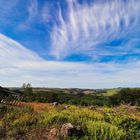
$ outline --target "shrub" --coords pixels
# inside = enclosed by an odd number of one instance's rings
[[[119,128],[115,126],[105,122],[93,121],[87,121],[86,124],[87,132],[89,137],[94,139],[95,140],[119,140],[124,139],[125,133],[122,129],[119,129]]]
[[[118,93],[118,94],[113,95],[110,97],[110,101],[112,105],[118,105],[123,103],[124,105],[124,103],[127,104],[136,105],[140,105],[140,89],[138,88],[131,89],[129,88],[123,88],[125,89],[121,89]]]

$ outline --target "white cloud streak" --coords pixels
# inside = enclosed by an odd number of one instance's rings
[[[28,22],[33,22],[37,16],[38,14],[38,1],[36,0],[30,0],[30,4],[28,8],[28,12],[29,14],[28,18]]]
[[[59,12],[58,17],[59,24],[55,25],[51,34],[52,44],[52,49],[50,54],[54,56],[58,59],[62,59],[73,54],[84,54],[91,57],[101,57],[105,51],[109,55],[116,55],[121,52],[122,54],[129,53],[125,47],[130,45],[131,39],[134,40],[139,39],[138,33],[140,33],[139,27],[140,19],[140,0],[129,0],[124,2],[123,0],[103,1],[96,1],[92,4],[88,5],[89,4],[79,4],[77,0],[67,0],[68,4],[67,17],[65,17],[60,8]],[[120,44],[116,50],[117,51],[112,51],[112,48],[106,47],[108,48],[102,48],[103,52],[100,48],[100,46],[104,47],[107,42],[112,41],[118,39],[124,39],[128,38],[128,42],[123,46]],[[134,46],[130,46],[132,47],[128,51],[132,51]]]
[[[19,30],[23,31],[26,30],[35,30],[37,29],[33,28],[33,25],[38,24],[40,24],[44,26],[49,22],[50,18],[51,18],[50,13],[49,5],[48,5],[46,1],[45,3],[45,0],[43,5],[40,5],[40,2],[37,0],[29,0],[27,5],[25,5],[25,10],[27,10],[27,16],[26,14],[27,18],[26,16],[25,21],[18,25],[19,26]],[[22,1],[21,0],[19,5],[16,6],[22,5]]]
[[[5,86],[21,86],[25,82],[29,82],[33,84],[33,86],[37,86],[60,87],[69,87],[92,88],[96,88],[126,86],[140,86],[140,80],[138,76],[140,73],[140,61],[136,61],[135,63],[117,64],[112,62],[108,63],[91,63],[93,64],[78,63],[66,62],[48,61],[41,58],[35,53],[27,49],[23,46],[17,42],[1,34],[0,35],[0,85]]]

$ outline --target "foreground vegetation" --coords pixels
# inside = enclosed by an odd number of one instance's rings
[[[0,139],[6,139],[11,140],[18,135],[27,135],[28,139],[35,140],[40,140],[46,135],[50,128],[56,128],[59,130],[63,123],[70,123],[81,126],[84,131],[84,135],[79,138],[74,137],[70,139],[85,140],[139,140],[140,136],[140,111],[138,107],[134,106],[123,105],[116,107],[102,107],[92,108],[82,107],[78,107],[71,105],[66,108],[65,109],[65,105],[60,105],[54,108],[51,104],[46,104],[43,109],[43,110],[39,108],[35,108],[36,105],[32,106],[28,106],[16,107],[12,107],[0,105]]]
[[[0,104],[0,140],[21,140],[19,136],[25,136],[30,140],[47,140],[50,132],[54,127],[58,132],[57,139],[48,139],[51,140],[63,140],[64,138],[61,137],[60,132],[63,124],[71,123],[73,125],[78,126],[82,129],[83,133],[80,135],[68,135],[65,139],[68,140],[140,140],[140,89],[117,89],[109,90],[104,93],[92,94],[87,95],[81,94],[70,94],[53,92],[39,91],[40,92],[35,91],[33,92],[31,87],[29,87],[24,89],[23,94],[24,98],[15,106]],[[53,102],[58,102],[59,104],[54,106]]]

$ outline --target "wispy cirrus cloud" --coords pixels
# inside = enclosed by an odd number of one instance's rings
[[[37,18],[38,12],[38,1],[36,0],[30,0],[30,3],[28,7],[28,22],[32,22]]]
[[[60,87],[70,87],[93,88],[97,88],[125,86],[139,86],[140,80],[138,76],[140,69],[140,61],[137,60],[135,63],[129,62],[125,64],[117,64],[112,62],[108,63],[83,63],[48,61],[41,58],[35,53],[27,49],[22,45],[15,41],[7,37],[0,33],[0,84],[6,86],[21,86],[25,82],[29,82],[33,84],[33,86],[37,86]]]
[[[54,26],[51,34],[52,44],[52,48],[50,53],[58,59],[62,59],[68,56],[75,54],[80,54],[86,55],[92,58],[100,59],[103,56],[117,56],[121,56],[134,53],[139,53],[140,51],[136,46],[140,44],[140,40],[139,38],[140,32],[139,28],[140,22],[140,1],[136,0],[130,1],[132,0],[125,1],[121,0],[109,1],[95,1],[91,4],[84,3],[82,4],[79,3],[78,0],[67,0],[68,8],[65,15],[64,15],[62,6],[60,8],[58,18],[59,23]],[[132,41],[136,45],[131,44]]]

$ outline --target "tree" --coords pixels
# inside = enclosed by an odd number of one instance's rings
[[[26,83],[23,83],[22,87],[23,91],[26,87]]]
[[[26,84],[25,82],[22,86],[22,89],[25,95],[30,94],[34,93],[33,92],[31,84],[29,83]]]

